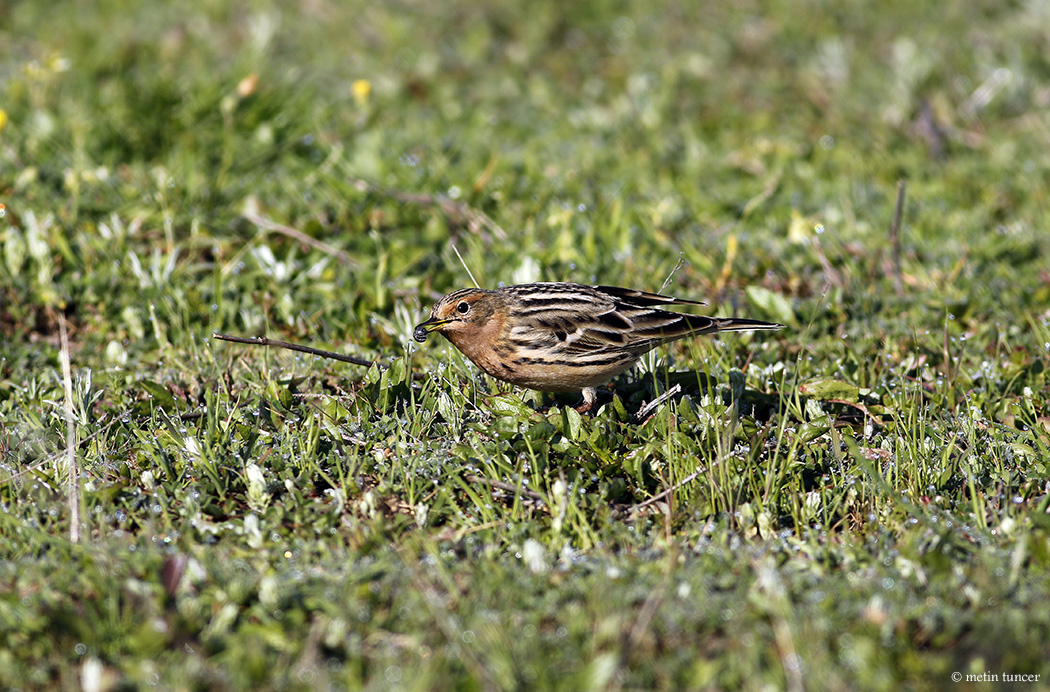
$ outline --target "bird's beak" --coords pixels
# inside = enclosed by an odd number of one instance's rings
[[[416,341],[421,343],[425,341],[429,333],[439,330],[454,320],[449,319],[443,320],[437,320],[432,317],[414,328],[413,337]]]

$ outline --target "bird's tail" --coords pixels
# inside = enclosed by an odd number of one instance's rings
[[[763,330],[777,330],[785,327],[781,324],[768,322],[757,320],[742,318],[713,318],[712,321],[715,328],[710,331],[740,331]]]
[[[649,339],[659,342],[666,342],[688,337],[726,331],[774,330],[784,327],[780,324],[750,319],[724,318],[714,318],[706,316],[670,313],[665,311],[651,311],[644,316],[649,318],[647,323],[635,318],[633,334],[639,342]]]

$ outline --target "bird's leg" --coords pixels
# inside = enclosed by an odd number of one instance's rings
[[[590,411],[594,406],[597,397],[596,388],[592,387],[587,387],[582,390],[583,402],[576,407],[577,412],[582,413]]]

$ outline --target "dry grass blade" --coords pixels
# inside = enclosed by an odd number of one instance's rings
[[[384,188],[359,178],[350,178],[349,183],[360,191],[383,195],[404,203],[428,206],[434,206],[440,209],[450,222],[457,225],[465,225],[473,231],[482,228],[488,231],[497,239],[501,241],[507,240],[507,234],[493,219],[483,212],[465,203],[438,195],[412,193]]]
[[[318,240],[294,228],[278,223],[254,213],[245,213],[244,218],[263,230],[279,233],[320,251],[335,257],[348,266],[359,269],[360,264],[348,253],[327,243]]]
[[[66,424],[66,469],[68,473],[68,501],[70,513],[70,541],[78,544],[80,536],[80,513],[81,499],[79,479],[79,471],[76,454],[76,430],[73,406],[73,392],[68,334],[65,317],[59,319],[60,355],[64,396],[64,409]]]
[[[706,470],[706,467],[702,467],[691,473],[685,478],[674,485],[646,500],[631,507],[628,511],[629,514],[634,514],[651,505],[662,500],[667,497],[672,493],[690,483]]]
[[[897,196],[894,215],[889,231],[890,240],[893,253],[892,257],[893,279],[896,292],[898,296],[903,295],[903,286],[901,268],[901,251],[900,230],[905,200],[905,180],[899,179],[897,186]]]
[[[495,488],[522,495],[529,498],[546,503],[546,498],[540,493],[525,488],[521,485],[516,485],[475,475],[467,475],[466,480],[472,483],[488,485]]]

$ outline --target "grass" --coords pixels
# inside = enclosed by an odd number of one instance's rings
[[[55,3],[18,2],[0,11],[0,688],[9,689],[829,689],[987,689],[985,674],[1050,676],[1050,306],[1048,16],[1041,3],[777,3],[747,9],[738,3],[376,3]],[[410,331],[440,294],[471,283],[466,268],[485,286],[540,279],[629,285],[709,300],[712,312],[785,322],[781,333],[679,343],[657,351],[605,392],[594,415],[577,415],[574,397],[525,393],[481,375],[447,344],[414,345]],[[369,368],[212,340],[213,332],[269,335],[382,362]],[[898,292],[889,230],[899,178],[907,181]],[[636,412],[670,389],[675,393],[639,419]]]

